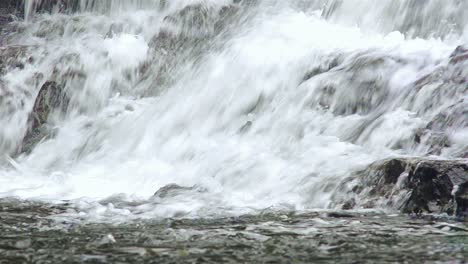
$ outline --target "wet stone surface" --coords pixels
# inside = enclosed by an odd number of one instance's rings
[[[461,263],[468,258],[466,246],[468,242],[468,225],[442,217],[425,217],[415,218],[408,216],[384,215],[375,213],[323,212],[294,213],[266,212],[255,215],[228,218],[206,219],[172,219],[130,222],[122,224],[84,223],[58,222],[49,217],[67,211],[66,205],[51,205],[7,199],[0,201],[0,263],[222,263],[369,263],[399,262],[404,263]]]

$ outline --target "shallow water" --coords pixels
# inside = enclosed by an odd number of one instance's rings
[[[388,215],[380,213],[360,212],[323,211],[296,213],[289,211],[266,210],[258,214],[235,217],[186,219],[182,218],[171,218],[163,220],[140,220],[119,224],[92,223],[80,224],[65,221],[58,221],[56,215],[67,211],[67,205],[49,205],[37,202],[28,202],[16,200],[1,200],[0,205],[0,263],[174,263],[260,263],[396,263],[463,263],[468,257],[468,226],[443,216],[419,218],[399,215]]]

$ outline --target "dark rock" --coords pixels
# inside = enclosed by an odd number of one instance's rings
[[[357,216],[347,212],[341,212],[337,211],[335,212],[330,212],[326,214],[327,217],[336,218],[352,218]]]
[[[468,183],[466,182],[462,184],[461,184],[454,188],[453,194],[455,198],[456,204],[456,212],[455,212],[457,216],[466,217],[468,216]]]
[[[442,213],[455,214],[462,217],[468,216],[468,162],[464,160],[434,160],[403,158],[380,161],[370,165],[367,169],[357,172],[342,183],[336,196],[338,203],[342,205],[343,209],[368,207],[368,205],[390,207],[406,213]],[[348,193],[342,196],[338,193]]]

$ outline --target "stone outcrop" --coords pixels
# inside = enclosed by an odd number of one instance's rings
[[[387,207],[399,210],[404,213],[434,213],[438,214],[445,213],[462,217],[468,216],[468,160],[432,160],[412,158],[397,158],[377,162],[372,164],[366,169],[355,173],[341,184],[335,197],[336,202],[344,209]]]

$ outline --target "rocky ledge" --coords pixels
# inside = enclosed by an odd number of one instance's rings
[[[468,160],[434,160],[415,158],[394,158],[373,163],[367,168],[357,172],[341,183],[334,201],[344,209],[373,208],[382,207],[397,209],[404,213],[432,213],[441,214],[445,213],[466,219],[468,215]]]

